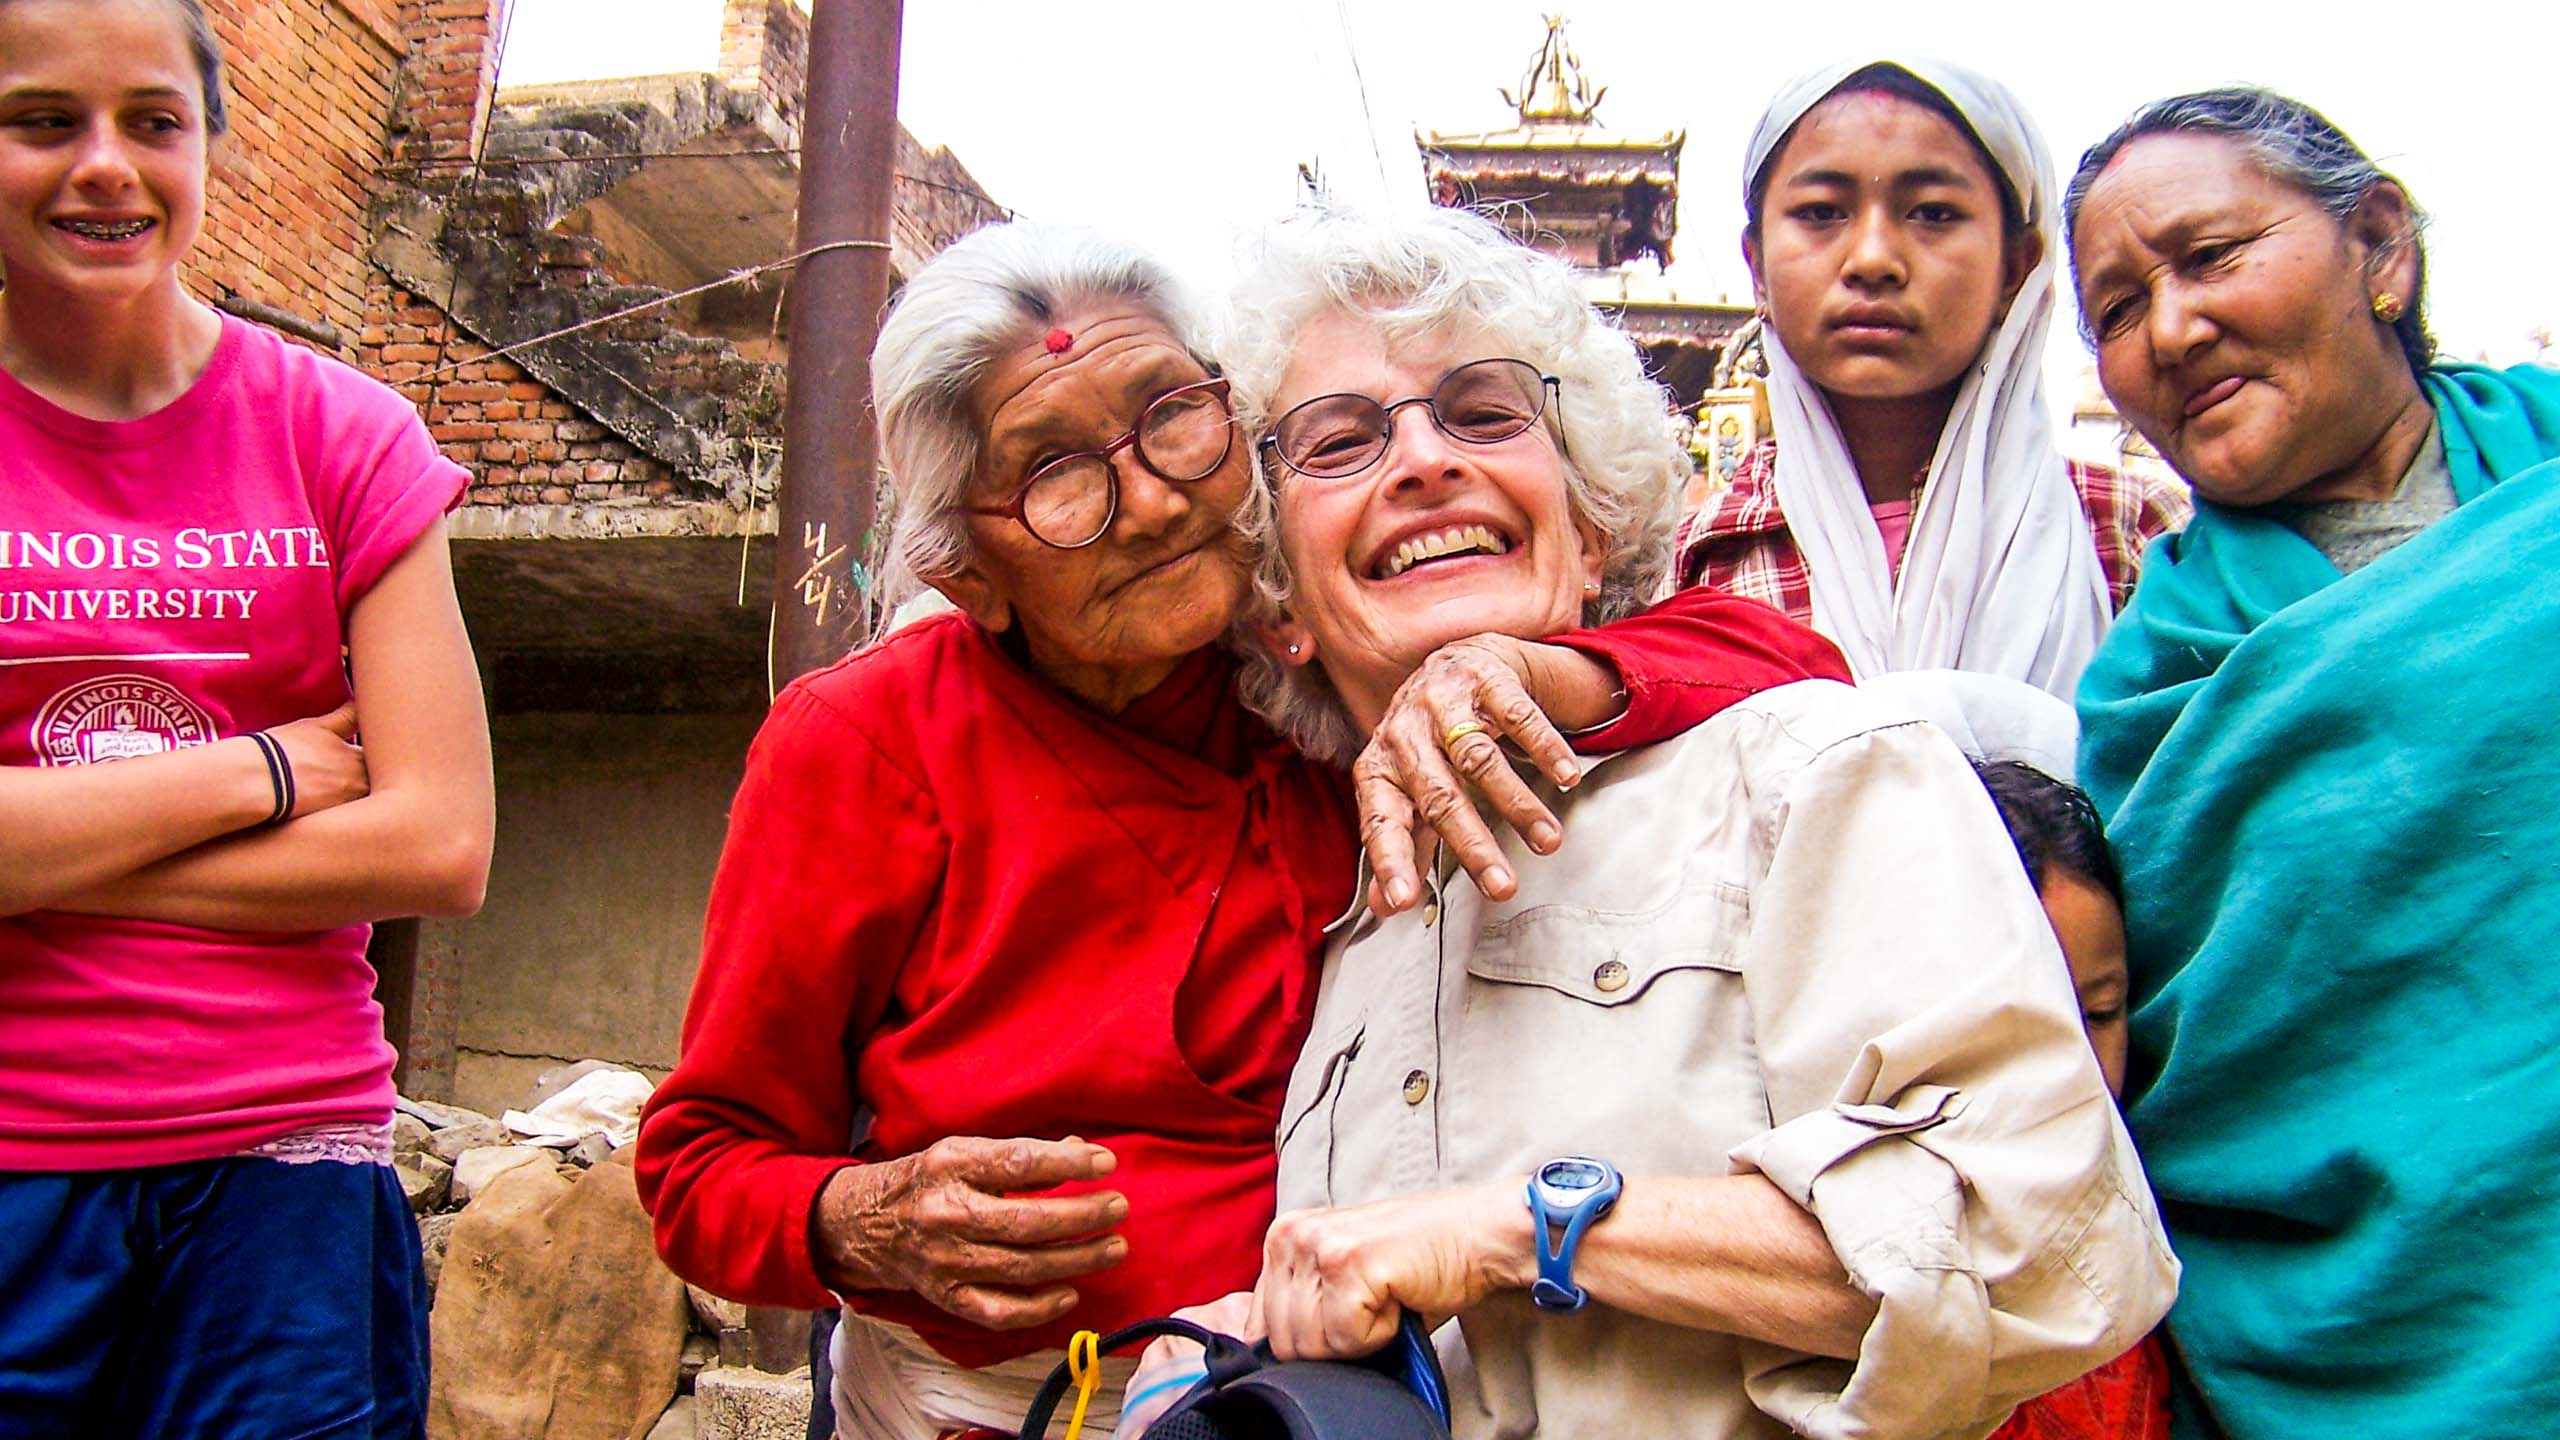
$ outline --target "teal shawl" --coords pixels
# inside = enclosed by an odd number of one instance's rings
[[[2292,530],[2263,516],[2202,503],[2190,529],[2154,544],[2135,597],[2083,676],[2081,770],[2123,864],[2133,985],[2131,1120],[2186,1274],[2169,1330],[2195,1386],[2180,1408],[2179,1434],[2254,1439],[2547,1436],[2560,1430],[2560,463],[2560,371],[2444,365],[2426,373],[2460,508],[2350,578]]]

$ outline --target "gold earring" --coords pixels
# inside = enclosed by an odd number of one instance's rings
[[[2390,292],[2383,292],[2373,297],[2371,307],[2376,318],[2386,324],[2396,323],[2405,312],[2405,302],[2398,294]]]

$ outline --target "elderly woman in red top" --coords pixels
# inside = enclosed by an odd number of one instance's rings
[[[1015,1419],[1074,1328],[1106,1328],[1247,1286],[1273,1206],[1276,1113],[1309,1017],[1321,928],[1349,902],[1360,845],[1348,779],[1301,757],[1240,707],[1222,637],[1246,597],[1251,554],[1231,521],[1250,481],[1225,390],[1168,275],[1147,258],[1091,234],[1012,224],[972,235],[919,273],[885,322],[875,361],[876,398],[900,498],[898,558],[957,605],[787,689],[752,750],[715,889],[680,1064],[655,1099],[640,1141],[639,1177],[669,1263],[698,1284],[754,1303],[847,1309],[835,1346],[839,1434],[929,1438]],[[1517,886],[1444,768],[1466,772],[1538,849],[1558,842],[1553,819],[1509,774],[1494,736],[1516,736],[1559,777],[1576,767],[1549,720],[1603,749],[1671,734],[1761,687],[1843,670],[1828,644],[1762,607],[1703,592],[1609,629],[1533,643],[1487,636],[1448,647],[1398,697],[1404,742],[1364,757],[1386,907],[1414,896],[1394,777],[1463,842],[1481,884],[1501,895]]]

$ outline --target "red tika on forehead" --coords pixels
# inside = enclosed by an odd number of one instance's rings
[[[1047,353],[1054,356],[1063,354],[1072,347],[1074,336],[1065,328],[1052,328],[1044,337],[1043,344]]]

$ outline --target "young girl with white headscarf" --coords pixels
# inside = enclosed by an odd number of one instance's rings
[[[2182,522],[2190,507],[2182,488],[2063,460],[2041,378],[2059,251],[2046,146],[2006,88],[1951,64],[1881,61],[1833,63],[1782,88],[1753,133],[1746,159],[1748,219],[1743,242],[1764,316],[1774,440],[1755,448],[1732,485],[1691,521],[1681,540],[1680,578],[1767,600],[1835,640],[1863,683],[1889,675],[1969,750],[2068,774],[2074,728],[2066,702],[2113,611],[2131,591],[2143,543]]]

